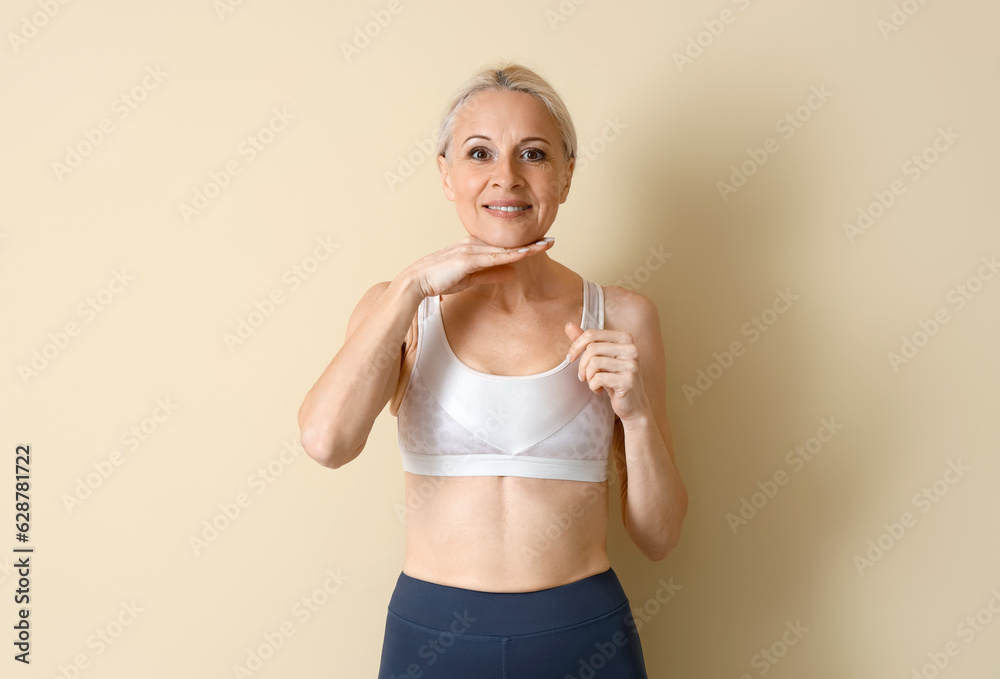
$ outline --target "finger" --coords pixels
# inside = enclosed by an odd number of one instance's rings
[[[568,353],[571,362],[575,360],[586,348],[588,344],[596,339],[596,333],[600,329],[591,328],[587,330],[580,329],[580,333],[576,337],[571,344]],[[581,327],[572,323],[573,329],[578,329]]]
[[[503,247],[501,246],[497,246],[472,235],[468,235],[459,242],[466,242],[494,247]],[[553,236],[546,236],[532,242],[542,243],[546,242],[549,243],[553,243],[555,239]],[[528,245],[532,243],[526,243],[523,245]]]
[[[578,367],[578,376],[583,381],[588,380],[600,372],[612,372],[622,374],[630,373],[634,371],[635,363],[628,359],[613,356],[599,355],[587,355]]]
[[[596,393],[600,393],[602,389],[608,393],[617,392],[621,393],[625,389],[629,387],[627,377],[618,373],[601,371],[595,374],[588,382],[588,386]]]
[[[524,252],[532,253],[540,251],[550,247],[554,244],[554,237],[547,237],[538,241],[516,246],[507,247],[494,245],[470,236],[459,243],[470,245],[479,250],[494,253],[504,253],[508,254]]]
[[[485,269],[511,263],[545,250],[551,246],[550,242],[544,242],[540,244],[536,243],[520,248],[500,248],[496,246],[482,246],[482,251],[465,253],[471,260],[472,270]],[[480,250],[479,246],[472,245],[476,250]]]
[[[632,361],[608,357],[591,357],[587,365],[578,376],[580,380],[588,383],[592,390],[599,386],[621,389],[629,385],[632,381],[629,375],[637,371]]]
[[[581,354],[589,345],[593,344],[592,353],[601,353],[605,355],[628,357],[628,356],[637,357],[638,349],[633,343],[633,339],[627,331],[621,330],[611,330],[600,328],[590,328],[574,341],[570,348],[571,360],[575,360],[577,349]]]
[[[573,322],[566,322],[564,326],[564,332],[568,335],[571,340],[576,340],[584,332],[580,326]],[[572,349],[572,343],[569,349]]]
[[[582,381],[600,372],[612,372],[624,374],[637,372],[638,365],[637,361],[638,353],[634,346],[611,342],[591,342],[584,352],[578,366],[578,375]]]

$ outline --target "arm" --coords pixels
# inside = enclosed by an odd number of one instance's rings
[[[423,257],[406,268],[391,281],[376,284],[365,293],[349,319],[345,343],[308,393],[298,413],[301,442],[308,455],[326,467],[337,468],[356,458],[364,448],[373,423],[396,388],[401,370],[401,348],[418,307],[425,295],[457,293],[473,285],[501,282],[510,278],[512,263],[547,250],[553,241],[529,245],[523,251],[490,245],[470,235],[457,242]]]
[[[375,420],[393,393],[400,374],[402,344],[423,296],[411,275],[404,273],[389,282],[381,282],[374,285],[363,295],[349,319],[345,342],[307,394],[298,412],[301,444],[309,456],[324,466],[335,469],[355,459],[363,449]]]
[[[637,293],[628,293],[628,304],[622,304],[622,324],[632,329],[639,356],[640,383],[643,387],[638,414],[626,420],[617,420],[615,426],[615,459],[620,481],[623,523],[628,535],[646,556],[653,560],[660,560],[666,557],[678,543],[688,504],[687,492],[675,465],[672,438],[666,410],[665,359],[657,307],[651,300]]]

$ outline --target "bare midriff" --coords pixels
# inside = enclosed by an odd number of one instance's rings
[[[608,483],[526,478],[509,476],[475,477],[423,476],[404,471],[407,513],[406,526],[407,543],[402,571],[411,577],[449,586],[492,592],[528,592],[562,585],[605,571],[610,567],[606,545],[608,514]]]

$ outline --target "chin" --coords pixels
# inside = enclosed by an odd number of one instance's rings
[[[491,240],[483,239],[486,242],[497,247],[512,248],[521,247],[528,244],[526,237],[518,233],[507,234],[505,237],[499,237]]]
[[[514,247],[518,247],[525,242],[521,230],[514,230],[504,231],[500,229],[492,228],[481,228],[477,225],[473,228],[465,227],[468,234],[492,246],[509,248]]]

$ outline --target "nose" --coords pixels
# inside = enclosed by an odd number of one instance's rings
[[[493,186],[502,188],[509,189],[521,186],[523,183],[523,179],[520,175],[516,157],[508,155],[498,160],[494,167]]]

